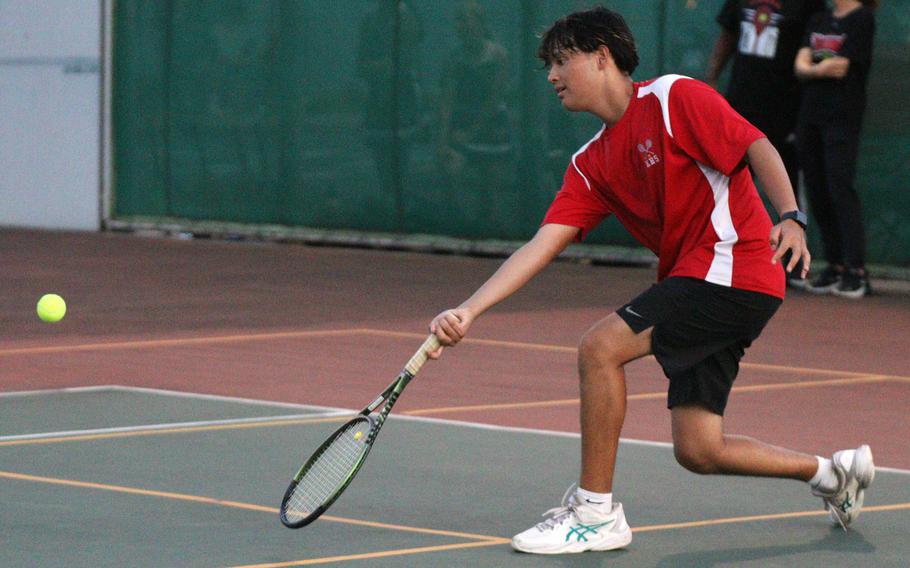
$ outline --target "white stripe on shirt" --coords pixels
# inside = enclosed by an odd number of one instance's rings
[[[665,128],[672,139],[673,136],[672,128],[670,120],[670,110],[669,97],[671,88],[674,82],[679,79],[688,79],[689,77],[673,74],[660,76],[650,84],[639,88],[638,94],[638,98],[642,98],[649,94],[654,94],[660,102]]]
[[[604,125],[597,133],[594,137],[581,147],[572,157],[571,161],[576,170],[584,181],[589,191],[592,189],[588,179],[576,164],[576,157],[582,153],[594,142],[599,139],[606,129],[606,125]]]
[[[705,176],[713,192],[715,205],[711,215],[711,223],[719,239],[714,246],[715,255],[705,279],[709,282],[725,286],[732,287],[733,265],[733,248],[738,240],[738,235],[734,226],[729,204],[729,190],[730,178],[715,170],[698,162],[699,167]]]

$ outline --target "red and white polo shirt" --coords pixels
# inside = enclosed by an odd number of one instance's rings
[[[694,277],[720,285],[784,297],[785,283],[783,266],[770,264],[773,252],[768,241],[772,225],[743,158],[749,146],[765,135],[736,113],[716,91],[699,81],[677,75],[668,75],[633,85],[631,102],[620,120],[611,128],[603,127],[592,139],[575,153],[565,175],[563,185],[542,222],[579,227],[578,241],[612,213],[639,242],[659,256],[658,281],[670,276]]]

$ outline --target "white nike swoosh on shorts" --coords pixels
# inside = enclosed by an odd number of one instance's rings
[[[644,316],[643,316],[632,309],[631,306],[626,306],[625,311],[626,311],[634,316],[639,318],[644,319]]]

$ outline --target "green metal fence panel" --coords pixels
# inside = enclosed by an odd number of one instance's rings
[[[524,239],[532,235],[559,186],[569,159],[601,127],[593,117],[565,112],[558,102],[535,55],[540,33],[555,19],[590,2],[569,0],[216,0],[116,0],[114,18],[114,218],[153,217],[443,235],[473,238]],[[908,112],[905,95],[910,89],[910,0],[888,0],[881,9],[858,183],[869,229],[869,258],[874,262],[910,265],[910,227],[903,221],[910,209],[907,191]],[[608,3],[626,16],[639,45],[641,63],[633,78],[640,80],[671,72],[701,78],[717,31],[714,18],[723,0],[627,0]],[[590,242],[631,245],[635,242],[614,219],[590,235]]]
[[[857,176],[857,187],[862,201],[867,231],[867,257],[877,263],[910,266],[910,225],[906,222],[910,214],[910,121],[910,35],[910,0],[885,0],[877,13],[877,28],[872,67],[868,87],[868,104],[864,122]]]
[[[168,33],[171,17],[168,6],[145,2],[118,2],[113,52],[114,68],[113,108],[114,130],[114,161],[116,168],[116,215],[131,215],[163,216],[169,214],[168,203],[169,183],[167,145],[167,123],[168,105],[166,83],[167,69]]]

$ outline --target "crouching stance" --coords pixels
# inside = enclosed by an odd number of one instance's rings
[[[786,478],[808,482],[814,495],[821,497],[833,521],[846,528],[859,515],[865,491],[875,476],[870,447],[839,451],[828,459],[775,447],[748,437],[723,434],[723,413],[742,358],[784,299],[785,277],[781,259],[790,251],[788,270],[801,263],[804,277],[811,261],[805,238],[805,215],[800,212],[782,160],[763,134],[739,115],[709,86],[684,76],[668,75],[638,83],[630,78],[639,61],[633,38],[621,15],[600,7],[561,18],[545,33],[537,55],[549,66],[548,78],[566,110],[591,112],[603,122],[602,129],[572,157],[560,189],[534,238],[518,250],[466,302],[435,317],[429,326],[445,347],[458,344],[478,316],[522,287],[573,241],[580,240],[608,215],[615,215],[637,240],[660,257],[656,284],[596,324],[583,336],[579,348],[582,453],[579,486],[566,492],[561,506],[546,512],[547,519],[512,538],[513,547],[524,552],[551,554],[622,548],[633,540],[622,504],[613,499],[613,479],[619,438],[626,411],[625,364],[653,353],[668,379],[675,457],[692,472]],[[749,165],[779,214],[779,223],[772,224],[754,184]]]

